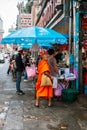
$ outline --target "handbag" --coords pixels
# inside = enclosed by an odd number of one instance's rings
[[[41,85],[39,86],[52,86],[52,82],[50,78],[51,77],[46,76],[48,75],[42,74],[41,81]]]

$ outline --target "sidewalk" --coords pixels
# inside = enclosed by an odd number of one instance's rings
[[[3,76],[0,80],[0,130],[87,130],[87,107],[86,109],[87,96],[83,96],[79,95],[79,99],[72,103],[68,103],[61,101],[53,101],[53,105],[52,107],[48,107],[47,105],[47,101],[43,99],[41,99],[40,106],[39,108],[35,107],[35,98],[34,89],[35,85],[33,81],[30,78],[29,82],[25,83],[24,83],[22,79],[21,86],[22,90],[24,90],[25,94],[26,95],[20,95],[22,96],[16,94],[15,86],[15,82],[12,82],[11,75],[7,76],[7,74],[3,79]]]
[[[78,103],[87,108],[87,95],[85,94],[80,94],[78,97]]]

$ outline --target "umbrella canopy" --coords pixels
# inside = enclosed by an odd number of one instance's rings
[[[27,49],[32,47],[32,44],[31,43],[25,44],[27,43],[22,43],[19,45],[23,48],[26,48]]]
[[[67,43],[67,38],[62,35],[62,34],[55,31],[51,29],[47,28],[40,27],[34,26],[27,28],[23,28],[16,31],[12,33],[4,38],[3,38],[1,43],[3,44],[7,43],[5,44],[9,43],[7,44],[15,43],[13,44],[17,43],[16,44],[26,43],[30,43],[34,44],[37,43],[41,45],[42,43],[46,44],[49,43],[47,44],[52,43],[58,43],[62,44]]]

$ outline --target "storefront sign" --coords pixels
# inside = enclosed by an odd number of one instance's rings
[[[87,30],[87,15],[84,15],[82,19],[82,29],[83,31]]]
[[[84,49],[87,50],[87,40],[85,40],[84,43]]]
[[[31,27],[32,25],[32,21],[31,14],[27,14],[23,13],[24,14],[21,14],[20,18],[21,16],[21,27],[24,28]]]

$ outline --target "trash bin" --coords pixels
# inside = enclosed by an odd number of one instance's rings
[[[79,92],[75,89],[67,88],[68,89],[63,89],[62,92],[62,97],[63,101],[68,102],[74,102],[77,98],[77,96]]]

